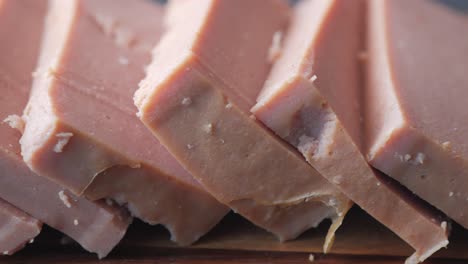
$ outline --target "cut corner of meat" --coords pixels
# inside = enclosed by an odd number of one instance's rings
[[[27,244],[34,242],[34,238],[40,233],[42,225],[40,221],[30,216],[24,212],[5,201],[0,198],[0,255],[12,255],[23,248]]]
[[[417,0],[406,6],[398,1],[370,1],[368,37],[367,43],[369,50],[365,99],[366,115],[367,148],[370,163],[443,212],[449,217],[466,228],[468,227],[468,216],[466,212],[467,183],[465,174],[468,167],[468,157],[466,135],[467,127],[464,122],[467,117],[465,103],[461,98],[466,97],[466,90],[462,88],[468,84],[468,79],[461,69],[465,68],[468,43],[467,33],[468,16],[451,9],[442,1],[423,1]],[[451,77],[447,79],[438,77],[440,72],[451,72]],[[434,54],[432,50],[445,50]],[[440,36],[433,40],[434,35]]]
[[[416,252],[408,261],[421,261],[448,243],[447,230],[443,229],[436,219],[438,214],[427,209],[427,204],[415,204],[416,197],[405,194],[401,186],[390,185],[371,168],[363,154],[365,148],[362,134],[364,114],[361,105],[360,71],[359,54],[363,49],[360,37],[362,23],[360,15],[362,8],[345,1],[332,1],[319,3],[315,1],[305,1],[300,5],[296,6],[295,15],[285,36],[282,55],[275,63],[262,91],[257,99],[257,104],[251,110],[257,118],[274,132],[297,149],[313,167],[335,186],[374,218],[386,226],[414,248]],[[419,162],[428,161],[423,153],[410,159]],[[409,221],[416,221],[421,224],[411,230],[406,229]],[[310,17],[316,18],[315,24],[310,24]],[[342,42],[338,39],[347,39]]]

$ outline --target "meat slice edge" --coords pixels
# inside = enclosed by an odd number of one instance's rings
[[[23,248],[27,244],[33,242],[35,237],[41,232],[42,223],[36,219],[28,215],[19,209],[13,206],[0,198],[0,255],[12,255]],[[0,7],[1,9],[1,2]]]

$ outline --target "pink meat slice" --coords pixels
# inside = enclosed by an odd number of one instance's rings
[[[262,0],[217,1],[213,0],[175,1],[171,2],[166,18],[167,32],[153,51],[153,60],[135,96],[135,103],[139,109],[139,117],[152,132],[213,196],[255,224],[273,233],[282,240],[294,239],[306,229],[317,226],[325,217],[335,220],[325,244],[325,250],[330,245],[334,234],[351,204],[348,199],[311,167],[291,148],[250,117],[249,110],[270,68],[268,52],[275,32],[280,31],[286,26],[290,12],[286,1]],[[191,15],[185,16],[188,11]]]
[[[202,188],[194,178],[180,165],[135,116],[136,108],[133,104],[133,93],[144,74],[144,68],[151,58],[150,48],[157,42],[161,33],[162,6],[146,1],[105,0],[101,1],[66,1],[51,1],[39,63],[35,76],[31,98],[24,112],[25,131],[21,141],[23,158],[33,171],[57,182],[77,195],[83,195],[92,201],[108,197],[121,205],[126,205],[133,215],[150,224],[163,224],[170,230],[173,240],[183,245],[191,244],[211,229],[230,210],[218,202]]]
[[[11,255],[21,249],[27,244],[33,242],[35,237],[40,233],[42,225],[40,221],[30,216],[23,211],[13,206],[0,198],[0,255]],[[0,9],[2,4],[0,3]]]
[[[361,104],[362,88],[359,55],[363,56],[364,22],[364,14],[365,6],[363,1],[321,0],[306,0],[296,6],[293,20],[283,42],[280,58],[276,62],[252,111],[258,119],[300,151],[311,165],[363,209],[398,235],[416,250],[415,254],[408,259],[409,263],[422,261],[436,251],[448,244],[448,236],[447,223],[435,212],[424,206],[413,197],[407,195],[405,190],[394,184],[389,184],[387,180],[372,169],[362,154]]]
[[[436,207],[460,224],[468,229],[468,183],[467,179],[468,163],[468,132],[466,100],[468,93],[468,77],[465,72],[468,62],[468,15],[466,11],[454,9],[442,1],[416,1],[372,1],[368,43],[369,47],[368,87],[365,95],[366,103],[368,151],[369,160],[372,165],[394,178],[416,194]]]
[[[101,257],[106,256],[124,236],[131,219],[126,211],[106,204],[102,202],[92,202],[82,198],[78,198],[66,192],[57,184],[35,174],[27,167],[22,158],[19,141],[21,134],[18,130],[22,129],[23,123],[20,117],[13,115],[21,113],[28,100],[32,79],[31,74],[35,66],[39,52],[40,40],[48,2],[41,0],[28,0],[26,1],[0,1],[0,36],[10,36],[3,39],[0,45],[4,52],[0,52],[0,61],[7,62],[0,65],[0,119],[8,121],[0,124],[0,198],[23,210],[30,215],[74,239],[89,251],[96,253]],[[27,227],[26,231],[31,233],[31,227]],[[22,233],[21,231],[17,233],[20,240]],[[6,248],[5,251],[14,252]],[[17,129],[12,129],[10,125]],[[17,221],[19,225],[23,223]]]

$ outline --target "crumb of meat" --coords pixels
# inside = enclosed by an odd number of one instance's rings
[[[407,163],[410,159],[411,161],[412,156],[410,154],[406,154],[404,157],[404,159]]]
[[[30,244],[35,243],[33,242],[35,241],[33,237],[32,239],[30,239],[28,243]]]
[[[79,221],[76,219],[75,218],[73,222],[75,226],[78,226],[79,225]]]
[[[310,263],[311,262],[314,262],[315,260],[315,256],[312,254],[310,254],[308,259]]]
[[[203,128],[204,131],[208,134],[212,135],[214,132],[214,128],[212,123],[208,123],[210,124],[206,124]]]
[[[141,164],[139,163],[134,163],[136,164],[132,164],[128,166],[133,169],[137,169],[141,168]]]
[[[256,121],[257,120],[255,116],[253,115],[248,116],[251,117],[249,118]]]
[[[419,153],[416,155],[415,162],[418,166],[419,163],[420,165],[424,164],[426,157],[427,156],[423,153]]]
[[[191,98],[187,97],[185,98],[183,98],[182,103],[181,101],[182,105],[187,106],[191,105],[192,101]]]
[[[232,107],[232,102],[231,104],[230,102],[226,104],[225,107],[227,109],[231,109]]]
[[[129,62],[128,58],[127,58],[123,56],[119,56],[118,60],[119,64],[124,65],[128,65],[129,63]]]
[[[56,134],[56,136],[58,138],[58,142],[57,143],[54,147],[54,152],[59,153],[63,152],[64,147],[68,144],[71,138],[72,136],[73,138],[73,133],[60,133]]]
[[[447,142],[442,143],[442,148],[445,150],[449,150],[451,147],[451,142],[449,141],[445,141]]]
[[[191,150],[192,149],[195,147],[191,144],[187,144],[187,149]]]
[[[3,122],[8,124],[10,127],[19,131],[22,133],[24,132],[25,124],[24,120],[19,116],[17,115],[9,115],[8,117],[3,120]]]
[[[449,197],[452,197],[454,194],[454,192],[449,192]]]
[[[281,44],[283,36],[283,33],[280,31],[276,31],[278,32],[275,32],[272,39],[272,43],[269,49],[268,54],[268,60],[270,63],[274,63],[279,57],[281,54]]]
[[[312,83],[316,81],[318,77],[315,75],[314,75],[309,79],[310,83],[311,81]]]
[[[447,222],[445,221],[443,221],[440,226],[441,226],[441,227],[445,232],[447,229]]]
[[[59,198],[67,208],[71,208],[72,206],[71,202],[70,201],[70,197],[63,191],[65,190],[61,190],[58,194]]]
[[[3,255],[8,255],[9,253],[9,251],[5,251],[4,250]]]

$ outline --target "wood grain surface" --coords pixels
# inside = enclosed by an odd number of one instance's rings
[[[171,263],[175,264],[222,263],[236,264],[245,263],[292,263],[310,263],[309,258],[311,252],[316,260],[312,263],[327,264],[375,263],[390,264],[403,263],[406,256],[411,254],[412,250],[396,236],[359,209],[354,207],[337,235],[337,239],[331,253],[327,255],[321,254],[323,239],[329,223],[325,223],[317,229],[308,231],[297,240],[284,243],[278,242],[275,237],[249,223],[237,215],[232,214],[225,218],[214,230],[193,246],[182,248],[170,242],[168,232],[161,227],[151,227],[138,222],[134,223],[126,237],[108,258],[100,261],[93,255],[83,251],[80,247],[53,230],[46,228],[34,243],[18,254],[12,257],[0,257],[0,263],[12,264],[16,263],[102,263],[117,264],[130,263]],[[449,247],[437,253],[434,258],[426,262],[430,264],[468,263],[468,232],[455,225]]]

